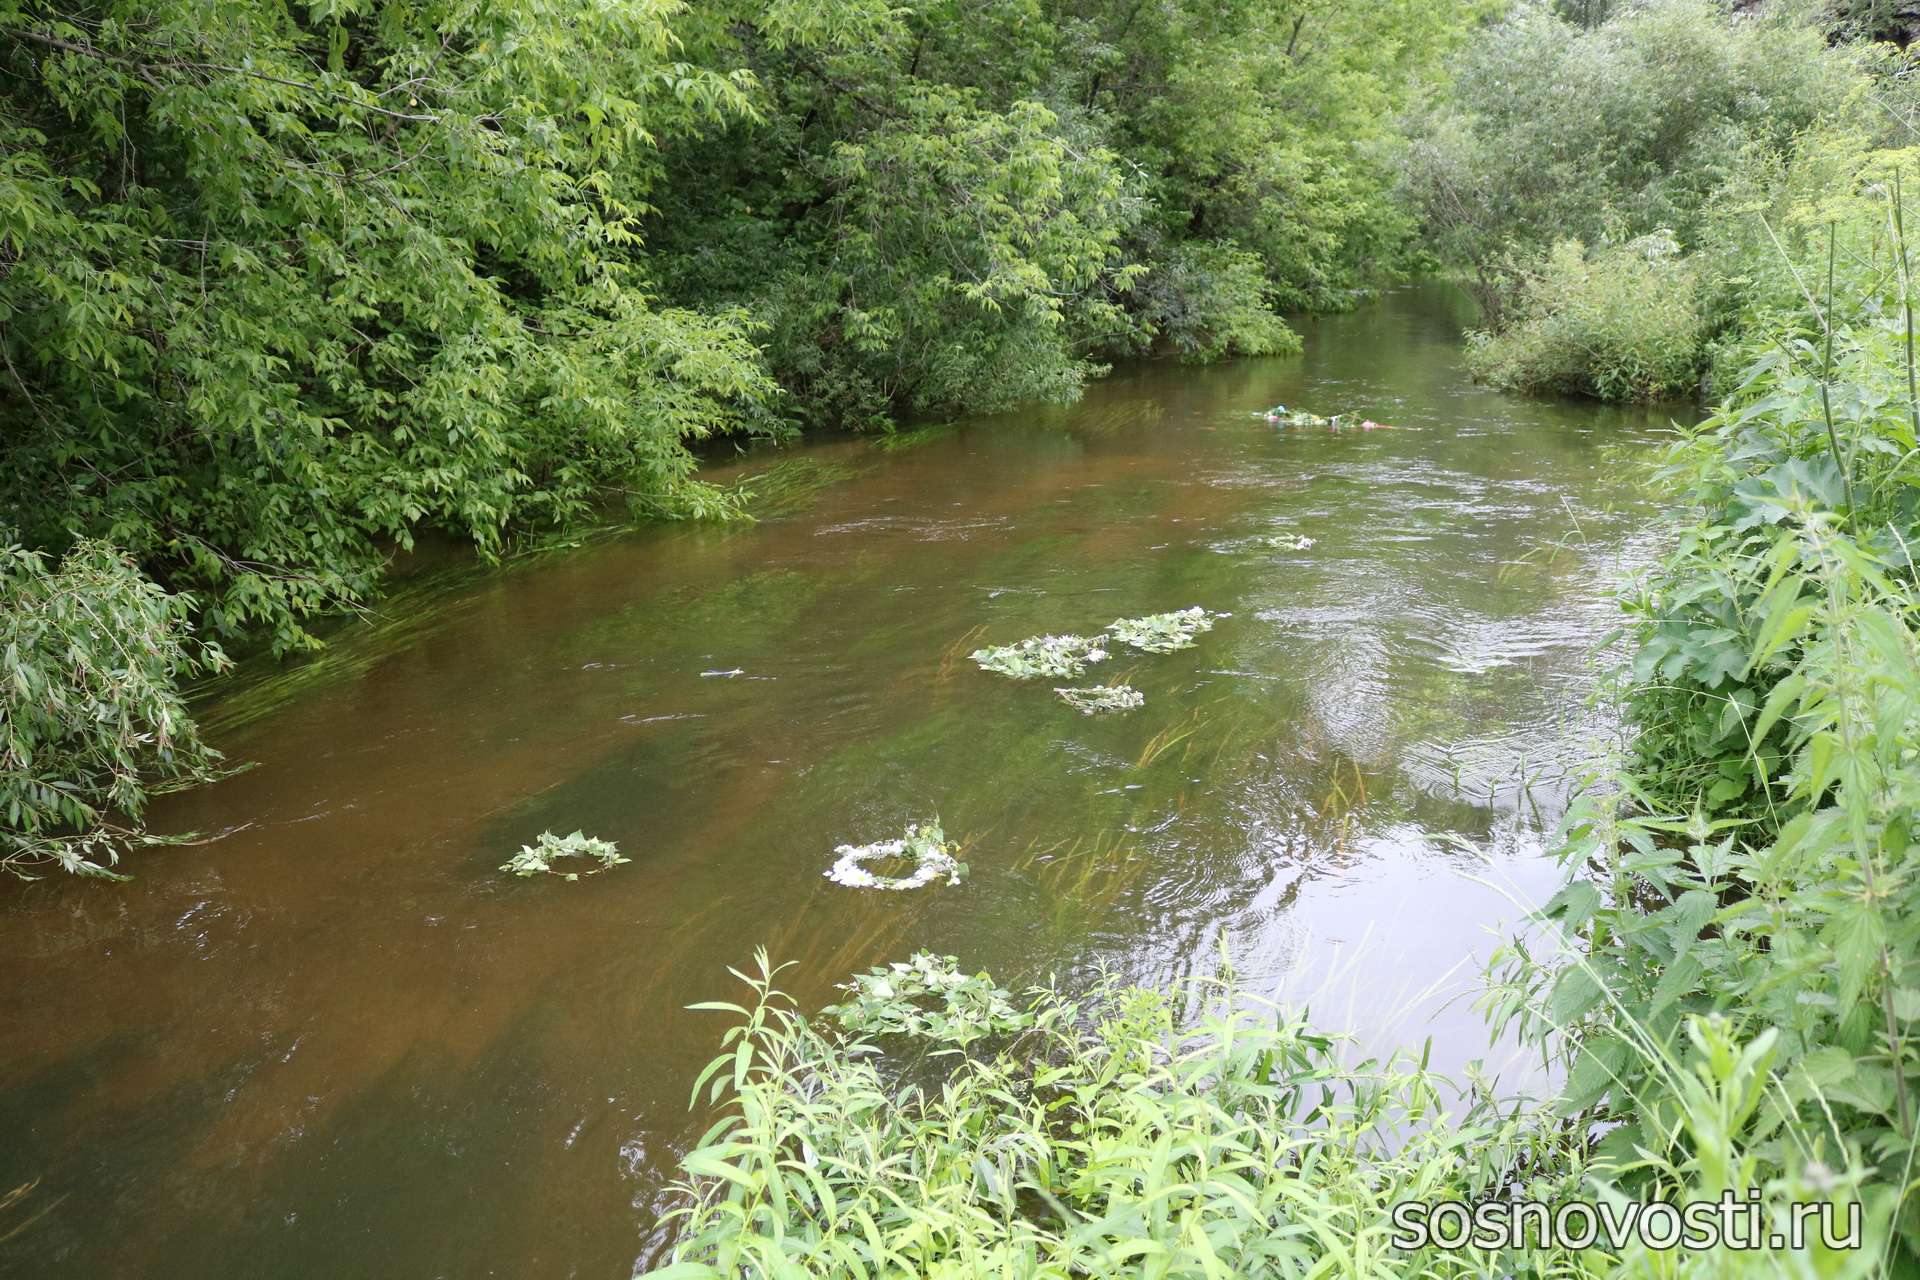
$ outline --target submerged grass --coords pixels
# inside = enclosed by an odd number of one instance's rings
[[[1080,835],[1043,844],[1031,844],[1011,869],[1031,877],[1056,903],[1070,903],[1092,911],[1107,908],[1138,883],[1148,866],[1127,838],[1131,833],[1112,829],[1090,836]]]
[[[1150,739],[1135,762],[1135,769],[1147,769],[1175,748],[1189,741],[1208,723],[1209,716],[1197,707],[1175,724],[1165,727]]]

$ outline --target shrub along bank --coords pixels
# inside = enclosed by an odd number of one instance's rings
[[[1461,50],[1442,91],[1407,122],[1406,185],[1441,264],[1457,273],[1482,306],[1484,328],[1469,351],[1470,367],[1497,386],[1623,401],[1691,396],[1704,380],[1714,400],[1728,392],[1739,367],[1715,359],[1741,349],[1758,296],[1772,293],[1781,273],[1767,266],[1775,251],[1755,215],[1808,195],[1830,174],[1811,157],[1822,148],[1910,146],[1918,120],[1907,56],[1891,45],[1853,38],[1880,29],[1860,17],[1791,1],[1733,8],[1706,0],[1652,0],[1633,4],[1516,4],[1484,36]]]

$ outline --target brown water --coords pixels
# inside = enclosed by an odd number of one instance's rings
[[[254,770],[157,807],[162,829],[236,832],[213,844],[139,855],[131,884],[0,884],[0,1190],[40,1178],[25,1206],[47,1212],[0,1249],[0,1275],[99,1277],[621,1277],[653,1254],[661,1195],[691,1131],[686,1092],[723,1026],[682,1006],[734,994],[724,967],[767,945],[802,1000],[817,1004],[847,971],[931,946],[1014,984],[1055,972],[1069,984],[1102,964],[1149,982],[1209,969],[1223,940],[1255,986],[1289,989],[1370,1046],[1434,1034],[1443,1065],[1486,1054],[1486,1032],[1466,1002],[1494,927],[1555,881],[1539,835],[1564,801],[1566,771],[1608,726],[1585,710],[1609,586],[1646,554],[1644,479],[1666,416],[1498,396],[1459,374],[1454,299],[1427,289],[1307,326],[1305,356],[1197,369],[1162,363],[1124,369],[1071,408],[1020,412],[902,438],[821,444],[773,462],[774,515],[753,527],[651,529],[491,574],[447,574],[413,586],[339,640],[324,673],[246,688],[208,713],[219,746]],[[967,662],[971,647],[1196,604],[1232,613],[1189,652],[1119,659],[1096,673],[1143,690],[1143,709],[1096,719]],[[836,842],[881,839],[934,814],[969,845],[967,883],[900,895],[847,890],[822,879]],[[615,839],[633,863],[580,882],[509,880],[495,866],[541,830]],[[1278,432],[1248,415],[1275,400],[1325,411],[1355,405],[1398,429],[1371,433]],[[1312,537],[1306,551],[1263,544],[1275,535]]]

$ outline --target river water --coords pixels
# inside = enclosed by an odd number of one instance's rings
[[[205,711],[217,745],[251,770],[155,807],[160,829],[229,835],[210,844],[138,854],[132,883],[0,885],[0,1189],[39,1182],[0,1222],[0,1275],[93,1277],[622,1277],[651,1256],[675,1154],[699,1128],[687,1091],[725,1024],[683,1006],[736,994],[726,969],[766,945],[802,1003],[818,1005],[850,970],[933,947],[1014,985],[1053,974],[1069,985],[1104,965],[1148,983],[1211,970],[1224,944],[1251,985],[1290,992],[1369,1049],[1432,1035],[1443,1067],[1486,1056],[1525,1083],[1467,1003],[1494,930],[1556,881],[1541,837],[1608,722],[1588,709],[1611,586],[1650,554],[1647,478],[1669,416],[1501,396],[1470,385],[1458,369],[1458,299],[1423,288],[1304,326],[1305,355],[1198,368],[1158,362],[1123,368],[1073,407],[1029,410],[873,440],[830,442],[714,468],[756,476],[770,515],[753,526],[656,528],[526,560],[503,572],[426,574],[343,635],[316,669],[249,681]],[[1139,710],[1095,719],[967,661],[971,648],[1197,604],[1229,614],[1193,650],[1115,658],[1096,678],[1127,678],[1147,699]],[[822,878],[838,842],[879,840],[934,815],[967,846],[964,884],[896,894],[849,890]],[[632,863],[580,882],[511,880],[495,867],[543,829],[614,839]],[[1363,433],[1273,430],[1250,412],[1277,401],[1327,412],[1354,406],[1395,429]]]

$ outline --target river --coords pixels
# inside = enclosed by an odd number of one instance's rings
[[[1649,475],[1670,415],[1504,396],[1471,385],[1459,369],[1458,297],[1424,287],[1303,326],[1305,355],[1194,368],[1161,361],[1123,367],[1076,404],[749,456],[709,474],[756,476],[769,514],[755,525],[651,528],[519,561],[503,572],[418,575],[306,673],[241,680],[205,713],[217,746],[251,770],[154,807],[157,827],[224,838],[134,855],[131,883],[0,883],[0,1190],[39,1179],[13,1217],[41,1214],[0,1250],[0,1275],[47,1277],[620,1277],[650,1257],[674,1156],[699,1129],[687,1093],[725,1021],[683,1006],[737,994],[726,970],[765,945],[810,1007],[851,970],[932,947],[1014,985],[1054,975],[1070,986],[1103,965],[1152,984],[1212,969],[1224,944],[1251,985],[1291,993],[1369,1048],[1432,1035],[1443,1067],[1490,1055],[1525,1080],[1467,1002],[1495,931],[1556,882],[1543,842],[1574,773],[1612,729],[1590,708],[1612,587],[1652,553]],[[1127,676],[1146,705],[1096,718],[968,662],[970,648],[1193,605],[1230,614],[1185,652],[1117,657],[1098,677]],[[967,846],[965,883],[894,894],[846,889],[822,878],[838,842],[879,840],[934,815]],[[495,868],[524,841],[579,829],[617,842],[631,863],[579,881],[511,879]],[[1276,400],[1325,412],[1354,406],[1393,430],[1280,432],[1251,415]]]

